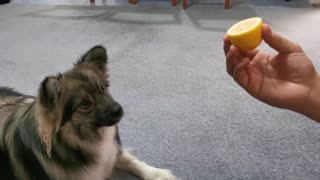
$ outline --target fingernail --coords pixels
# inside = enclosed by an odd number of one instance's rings
[[[264,31],[262,34],[264,40],[266,38],[271,36],[269,35],[272,35],[272,31],[270,26],[267,24],[262,25],[264,26],[263,30],[264,28],[263,32]]]
[[[230,50],[229,49],[231,57],[236,57],[238,53],[237,47],[233,45],[231,45]]]
[[[233,53],[237,52],[236,51],[236,47],[233,45],[230,46],[230,51]]]

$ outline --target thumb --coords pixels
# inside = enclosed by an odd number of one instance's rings
[[[283,37],[276,33],[272,32],[272,31],[269,25],[265,24],[264,24],[262,28],[262,35],[263,39],[269,46],[277,51],[281,54],[287,54],[297,52],[302,52],[302,51],[301,47],[297,44]]]

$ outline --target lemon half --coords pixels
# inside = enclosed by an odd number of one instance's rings
[[[229,29],[227,32],[227,36],[228,36],[232,44],[236,46],[242,50],[246,51],[254,49],[261,43],[262,39],[262,27],[263,21],[262,23],[262,18],[258,17],[254,17],[252,18],[246,19],[239,22],[235,24],[231,27]]]

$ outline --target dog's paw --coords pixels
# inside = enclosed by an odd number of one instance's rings
[[[146,180],[176,180],[176,178],[169,170],[161,169],[154,168],[153,170],[148,173],[148,175],[143,179]]]

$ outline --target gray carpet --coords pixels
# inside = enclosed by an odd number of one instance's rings
[[[280,7],[240,7],[224,10],[222,6],[204,5],[194,5],[185,11],[179,8],[103,7],[35,6],[4,5],[0,7],[0,84],[13,87],[20,91],[34,95],[41,80],[47,75],[63,71],[71,67],[73,62],[92,45],[101,44],[107,47],[110,59],[111,89],[114,96],[125,108],[126,115],[120,125],[123,144],[134,154],[151,165],[170,169],[182,180],[245,179],[294,179],[313,180],[320,179],[320,125],[298,114],[268,106],[254,99],[235,84],[225,71],[225,63],[222,47],[222,38],[227,28],[239,20],[253,16],[261,16],[277,31],[300,43],[320,70],[319,32],[320,28],[320,11],[316,9],[300,9]],[[260,48],[272,51],[263,43]]]

